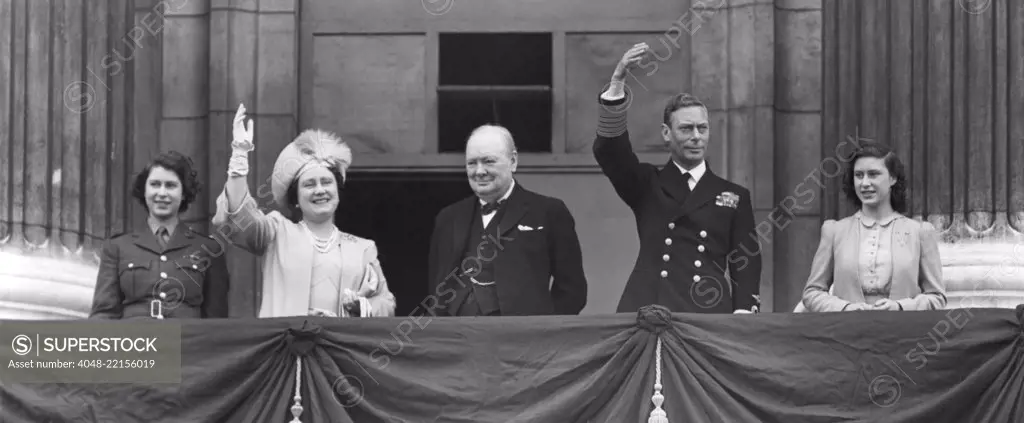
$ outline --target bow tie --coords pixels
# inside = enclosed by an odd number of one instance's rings
[[[481,211],[483,215],[486,215],[495,212],[501,208],[505,204],[506,200],[501,200],[501,201],[489,203],[482,205]]]

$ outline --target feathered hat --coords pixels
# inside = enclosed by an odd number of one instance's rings
[[[339,185],[345,182],[347,170],[352,162],[352,151],[340,137],[333,133],[318,129],[310,129],[299,134],[280,154],[275,163],[272,176],[271,187],[274,200],[282,209],[288,209],[286,202],[286,193],[290,184],[312,165],[317,164],[337,167],[342,177],[342,181],[338,181]]]

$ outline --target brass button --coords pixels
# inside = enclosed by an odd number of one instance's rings
[[[193,263],[192,268],[197,270],[198,268],[198,266],[194,264]]]
[[[694,263],[694,265],[698,268],[699,268],[703,265],[702,264],[700,260],[696,260]]]
[[[166,279],[167,278],[167,274],[164,272],[162,272],[161,271],[160,276],[162,279]]]
[[[675,224],[674,222],[670,222],[668,225],[669,230],[670,229],[674,229],[675,228]]]
[[[134,267],[134,263],[129,263],[128,266],[129,270],[130,269]]]
[[[699,234],[701,238],[706,238],[707,236],[707,232],[703,230],[699,233]]]
[[[661,277],[663,278],[667,278],[668,274],[667,270],[662,270],[661,273]]]
[[[703,252],[705,251],[705,247],[703,245],[699,245],[697,249],[699,252]]]
[[[666,238],[665,240],[665,244],[668,246],[672,245],[672,239],[670,238]]]
[[[165,256],[161,256],[160,259],[162,262],[166,262],[167,261],[167,257]]]
[[[668,254],[664,254],[666,255],[663,255],[663,260],[664,262],[668,262],[670,260],[670,256]]]
[[[165,292],[161,292],[159,295],[160,298],[162,299],[166,299],[167,295]]]
[[[694,282],[699,282],[701,279],[702,278],[698,275],[694,275],[692,279],[693,279]]]

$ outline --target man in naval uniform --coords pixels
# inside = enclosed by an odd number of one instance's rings
[[[663,168],[640,162],[632,149],[627,129],[626,111],[631,100],[625,90],[624,77],[650,52],[646,43],[640,43],[626,52],[614,71],[609,88],[599,96],[599,122],[593,150],[596,160],[618,195],[635,213],[640,241],[639,256],[618,304],[617,312],[636,312],[640,307],[651,304],[663,305],[674,312],[709,313],[750,313],[758,310],[761,262],[749,190],[713,174],[705,160],[710,131],[708,110],[697,98],[688,94],[675,95],[668,103],[663,114],[662,137],[672,156]]]
[[[423,305],[432,315],[475,316],[576,315],[584,308],[587,298],[587,282],[583,270],[581,249],[572,215],[563,201],[527,190],[513,177],[517,164],[516,148],[509,130],[499,126],[485,125],[473,131],[466,145],[467,176],[474,195],[446,207],[436,216],[429,257],[428,296]]]

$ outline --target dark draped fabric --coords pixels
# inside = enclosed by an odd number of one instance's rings
[[[713,315],[671,314],[661,307],[645,307],[639,313],[595,316],[442,318],[422,317],[360,319],[292,318],[253,320],[187,320],[165,323],[182,325],[182,384],[20,384],[0,379],[0,421],[7,423],[80,422],[288,422],[295,389],[296,357],[302,357],[302,421],[339,423],[514,422],[545,423],[590,422],[647,423],[656,376],[657,338],[661,336],[661,379],[668,422],[948,422],[953,423],[1024,422],[1024,305],[1015,309],[967,309],[925,312],[859,312],[807,314]]]

